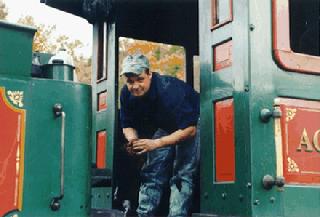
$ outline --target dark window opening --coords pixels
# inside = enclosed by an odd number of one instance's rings
[[[290,32],[290,45],[292,50],[297,53],[302,53],[315,56],[320,56],[320,43],[319,20],[320,4],[320,0],[289,0]]]
[[[97,57],[97,83],[101,82],[102,80],[106,80],[107,78],[107,67],[106,69],[107,63],[107,40],[106,42],[107,36],[107,27],[106,23],[100,23],[99,26],[97,36],[97,42],[95,43],[98,43],[97,48],[98,48],[97,51],[96,55]]]

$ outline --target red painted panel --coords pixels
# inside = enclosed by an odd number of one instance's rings
[[[223,20],[219,20],[218,15],[218,8],[219,0],[211,0],[211,30],[214,30],[223,26],[231,22],[232,22],[233,18],[233,1],[231,0],[229,0],[229,15],[227,19]]]
[[[2,216],[6,213],[13,210],[21,210],[22,202],[23,165],[24,143],[24,128],[25,114],[24,110],[15,108],[7,101],[4,88],[0,88],[0,124],[1,122],[0,131],[0,149],[1,147],[0,156],[0,196],[1,200],[0,211],[0,216]]]
[[[283,150],[283,173],[287,183],[295,184],[311,184],[320,185],[320,110],[320,102],[292,99],[280,99],[280,107],[283,114],[281,118],[281,126]]]
[[[235,181],[235,155],[234,122],[234,108],[233,99],[228,99],[223,101],[217,102],[215,105],[215,161],[216,169],[215,167],[216,177],[216,182],[226,182]]]
[[[287,70],[306,73],[318,74],[320,71],[320,57],[314,56],[298,53],[293,52],[290,45],[290,36],[289,13],[289,0],[272,0],[273,8],[273,50],[275,61],[282,67]]]
[[[232,64],[232,40],[228,40],[228,41],[214,47],[213,50],[214,55],[213,66],[213,71],[218,71],[224,68],[230,67]]]
[[[106,167],[106,149],[107,135],[106,131],[99,131],[97,135],[97,139],[96,160],[97,168],[100,169],[105,169]]]
[[[99,93],[98,96],[98,111],[106,110],[107,108],[107,92],[101,92],[103,93]]]

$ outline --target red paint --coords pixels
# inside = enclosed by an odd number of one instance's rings
[[[314,146],[312,145],[312,152],[305,152],[306,149],[303,145],[301,151],[296,150],[299,146],[304,129],[306,130],[308,138],[312,144],[315,132],[320,129],[320,102],[292,99],[280,99],[280,106],[282,113],[281,122],[281,126],[283,150],[283,173],[287,183],[294,184],[307,184],[320,185],[320,152],[316,150]],[[295,114],[292,119],[288,119],[290,116],[287,109],[296,109]],[[320,142],[320,134],[318,139]],[[293,169],[298,168],[299,170]]]
[[[1,148],[0,155],[0,196],[1,200],[0,211],[0,216],[2,216],[6,213],[13,210],[17,210],[21,209],[22,186],[23,170],[23,162],[24,128],[24,123],[25,117],[24,110],[16,109],[8,102],[6,98],[4,89],[0,87],[0,121],[1,125],[0,130],[0,136],[1,140],[0,144]]]
[[[218,20],[217,4],[218,3],[216,2],[220,0],[211,0],[211,21],[212,19],[211,26],[211,30],[214,30],[219,28],[231,22],[232,22],[233,18],[233,1],[231,0],[229,0],[229,15],[228,19],[221,21]]]
[[[99,93],[98,96],[98,111],[106,110],[107,108],[107,92],[101,92],[103,93]]]
[[[98,169],[105,169],[106,167],[106,148],[107,136],[106,131],[99,131],[97,135],[97,141],[96,158],[96,164]]]
[[[224,68],[230,67],[232,64],[232,40],[229,40],[225,42],[214,47],[213,50],[214,55],[213,66],[213,71],[218,71]]]
[[[216,182],[226,182],[235,181],[235,143],[234,134],[235,136],[234,129],[234,108],[233,99],[228,99],[223,101],[217,102],[215,105],[215,161],[216,169],[215,167],[216,177]]]
[[[305,54],[297,53],[293,52],[290,46],[290,36],[289,13],[289,0],[273,0],[273,50],[275,61],[282,67],[287,70],[299,72],[316,74],[320,73],[320,57]]]

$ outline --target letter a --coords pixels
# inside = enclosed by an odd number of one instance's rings
[[[305,148],[306,153],[307,152],[311,152],[313,151],[312,146],[308,137],[306,129],[304,128],[303,132],[301,136],[300,143],[297,149],[295,150],[300,151],[302,151],[302,146],[306,147]]]

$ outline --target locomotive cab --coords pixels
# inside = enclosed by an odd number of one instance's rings
[[[319,0],[308,1],[298,0],[246,0],[240,1],[226,0],[135,0],[40,0],[48,5],[69,12],[87,19],[93,26],[92,122],[92,153],[91,184],[91,208],[85,207],[85,211],[90,210],[93,216],[101,216],[124,215],[112,209],[128,208],[128,204],[117,201],[120,182],[125,184],[133,180],[121,175],[118,170],[131,170],[119,153],[122,144],[118,113],[119,38],[123,37],[177,45],[184,47],[186,55],[186,80],[189,84],[194,85],[193,57],[200,55],[201,87],[201,148],[200,189],[197,198],[201,205],[193,210],[193,216],[251,216],[318,217],[320,212],[320,166],[320,147],[319,143],[320,125],[320,99],[319,95],[320,69],[319,44]],[[66,210],[56,212],[45,210],[53,216],[73,216]],[[129,191],[121,200],[137,197]],[[32,158],[27,160],[31,164],[35,164]],[[84,100],[91,100],[84,93]],[[84,143],[89,136],[80,141]],[[86,118],[85,125],[90,121]],[[138,169],[134,165],[132,170]]]
[[[93,73],[92,77],[93,103],[93,150],[92,208],[96,210],[116,208],[124,210],[122,205],[124,200],[130,200],[133,206],[137,203],[138,181],[139,172],[137,167],[133,166],[133,159],[124,157],[123,150],[124,141],[119,124],[118,106],[119,64],[119,38],[123,37],[160,43],[182,46],[185,51],[185,76],[184,80],[192,86],[194,85],[194,56],[199,56],[198,11],[198,0],[178,1],[154,1],[150,0],[124,1],[82,1],[78,2],[72,1],[63,1],[45,0],[46,4],[72,13],[85,18],[93,24]],[[199,212],[199,206],[196,202],[195,211]],[[159,214],[165,215],[167,211],[163,211]],[[129,184],[133,182],[135,186]],[[198,197],[195,201],[199,201]]]

